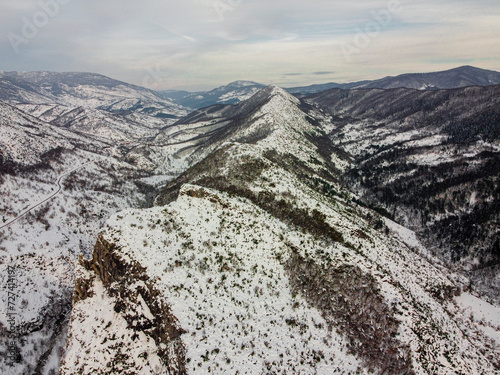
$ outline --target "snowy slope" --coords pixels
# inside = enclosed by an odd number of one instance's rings
[[[465,269],[473,279],[474,288],[499,304],[500,281],[499,277],[500,243],[498,238],[500,169],[500,85],[484,87],[470,87],[451,90],[421,91],[405,89],[379,90],[332,90],[305,98],[312,107],[309,115],[319,119],[337,149],[351,160],[342,177],[346,185],[358,194],[365,203],[383,210],[397,222],[416,231],[424,244],[449,265]]]
[[[56,126],[0,101],[0,192],[3,198],[0,205],[0,282],[7,287],[0,291],[1,305],[9,308],[0,311],[0,374],[56,374],[63,354],[75,280],[74,269],[79,254],[89,255],[99,231],[109,216],[124,209],[143,206],[154,189],[147,180],[139,184],[133,183],[151,175],[139,167],[122,161],[128,150],[115,141],[135,137],[142,140],[157,133],[154,117],[145,125],[130,122],[126,126],[117,118],[98,110],[87,109],[83,112],[103,119],[100,130]],[[20,106],[40,118],[59,119],[68,114],[69,108],[58,105],[25,105]],[[124,137],[124,129],[131,129],[130,123],[136,126],[137,134],[141,128],[143,133]],[[15,353],[13,367],[7,353]],[[17,335],[14,340],[8,338],[10,333]],[[16,346],[8,348],[9,342],[14,342]],[[118,135],[113,137],[113,124]],[[8,312],[16,313],[13,319]]]
[[[300,101],[277,86],[270,86],[263,89],[249,99],[236,105],[217,105],[198,110],[162,130],[154,141],[136,150],[138,157],[142,158],[151,164],[159,166],[158,173],[164,173],[168,170],[183,170],[201,160],[227,142],[259,142],[266,150],[283,151],[289,146],[293,147],[293,152],[304,161],[310,161],[311,144],[307,137],[321,136],[322,130],[312,125],[305,114],[298,107]],[[297,130],[292,131],[287,127],[293,123]],[[313,168],[318,169],[317,163],[309,163]],[[291,112],[282,111],[286,106]]]
[[[21,169],[17,164],[13,169],[15,173],[1,174],[0,179],[0,193],[4,198],[0,204],[0,281],[7,286],[8,266],[15,270],[16,292],[19,297],[15,301],[16,318],[14,331],[20,335],[16,343],[21,356],[18,364],[8,368],[4,355],[0,368],[0,372],[7,374],[42,373],[47,374],[51,371],[57,371],[65,343],[65,337],[71,306],[71,297],[74,286],[74,268],[79,254],[90,254],[96,237],[105,221],[111,215],[130,207],[138,207],[144,203],[145,198],[131,179],[144,176],[141,171],[106,154],[87,151],[79,146],[64,149],[55,156],[44,160],[44,165]],[[5,309],[0,312],[0,326],[4,329],[9,326]],[[0,295],[2,306],[7,306],[7,289],[2,288]],[[6,353],[6,337],[3,333],[0,337],[0,352]],[[49,137],[45,142],[51,144]]]
[[[79,107],[75,108],[52,104],[52,105],[19,104],[16,107],[44,121],[56,126],[63,128],[101,140],[124,143],[143,141],[155,137],[162,128],[174,122],[174,119],[165,119],[139,113],[133,113],[125,116],[121,114],[96,109]]]
[[[377,213],[357,204],[355,198],[340,186],[321,145],[324,139],[320,128],[299,109],[302,103],[277,87],[267,87],[235,110],[242,116],[224,135],[211,143],[212,148],[203,159],[167,186],[157,200],[160,206],[145,210],[129,210],[111,217],[97,243],[91,260],[81,260],[67,350],[61,373],[187,373],[307,374],[356,373],[414,374],[498,373],[498,350],[454,299],[467,285],[467,279],[449,271],[425,251],[410,232],[395,225],[386,226]],[[96,308],[115,311],[102,317],[93,325]]]
[[[51,151],[62,148],[70,150],[74,148],[74,144],[83,143],[88,143],[84,138],[66,130],[58,128],[42,121],[7,104],[0,102],[0,154],[4,163],[8,161],[12,163],[28,166],[34,165],[42,162],[43,156]]]

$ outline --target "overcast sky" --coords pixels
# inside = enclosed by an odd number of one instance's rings
[[[366,0],[344,1],[326,0],[160,0],[1,0],[0,47],[0,70],[30,71],[35,70],[95,72],[128,82],[156,89],[186,88],[191,90],[212,88],[237,80],[252,80],[267,84],[273,83],[286,87],[329,82],[348,82],[410,72],[425,72],[443,70],[463,65],[473,65],[484,69],[500,70],[500,0],[394,0],[390,1]]]

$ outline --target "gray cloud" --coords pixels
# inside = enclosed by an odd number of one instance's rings
[[[388,14],[388,1],[360,0],[353,2],[318,0],[308,2],[293,0],[186,0],[181,2],[172,0],[117,1],[105,0],[70,0],[64,5],[62,0],[2,0],[3,21],[0,25],[0,70],[93,71],[141,85],[151,69],[160,70],[166,79],[155,83],[155,88],[185,87],[195,85],[214,86],[238,79],[249,79],[260,82],[287,85],[322,83],[325,79],[341,82],[371,78],[411,71],[429,71],[451,68],[465,62],[485,68],[499,70],[500,53],[497,38],[500,33],[500,5],[499,1],[444,0],[437,3],[430,0],[400,0],[397,12]],[[31,23],[35,29],[28,38],[22,33],[31,28],[25,22]],[[43,19],[44,9],[57,9]]]
[[[314,75],[331,75],[336,73],[332,71],[321,71],[312,73]]]

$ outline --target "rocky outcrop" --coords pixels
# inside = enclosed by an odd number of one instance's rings
[[[138,333],[141,332],[153,339],[158,350],[158,354],[169,374],[181,375],[186,373],[185,364],[185,352],[181,337],[184,332],[178,323],[177,318],[173,315],[169,306],[163,299],[160,291],[156,288],[155,281],[146,275],[144,267],[136,262],[127,261],[120,256],[120,248],[113,243],[106,240],[103,236],[99,236],[95,245],[92,260],[80,259],[80,264],[87,272],[81,273],[77,280],[73,299],[75,304],[93,296],[95,292],[92,290],[95,278],[99,279],[115,302],[113,308],[114,312],[124,318],[127,323],[127,327]],[[108,374],[116,373],[120,364],[114,363]],[[143,309],[138,309],[139,305]]]

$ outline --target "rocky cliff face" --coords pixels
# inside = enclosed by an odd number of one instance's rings
[[[430,254],[412,232],[366,207],[341,184],[340,174],[349,164],[349,157],[329,154],[324,146],[326,140],[319,123],[299,109],[300,103],[278,88],[271,87],[258,94],[228,134],[226,142],[219,138],[213,151],[165,188],[156,201],[160,206],[142,210],[129,210],[111,217],[96,244],[92,260],[82,260],[79,269],[67,350],[61,373],[188,374],[228,373],[235,374],[333,374],[414,374],[499,373],[498,350],[493,340],[499,337],[500,328],[492,321],[473,319],[463,303],[470,299],[468,279],[449,270]],[[498,312],[492,305],[484,304],[495,316]]]
[[[66,370],[66,363],[61,365],[61,373],[74,373],[75,370],[83,374],[92,374],[96,372],[110,374],[121,373],[125,374],[150,373],[186,374],[185,365],[185,350],[180,337],[184,332],[159,291],[155,282],[147,274],[145,269],[137,262],[128,262],[121,257],[119,248],[100,235],[95,246],[92,260],[80,259],[81,270],[76,283],[73,302],[76,306],[81,305],[87,300],[99,300],[98,289],[105,290],[108,298],[105,308],[109,308],[122,319],[122,328],[127,334],[132,343],[127,343],[123,336],[116,336],[117,322],[112,319],[108,321],[102,320],[92,323],[100,329],[98,335],[102,338],[113,335],[100,344],[107,344],[97,350],[90,350],[86,354],[96,359],[96,363],[91,367],[85,362],[72,363],[71,370]],[[82,311],[73,318],[86,323],[90,317]],[[148,345],[141,349],[134,346],[142,340],[147,341]],[[81,332],[72,332],[78,342]],[[109,355],[102,358],[102,350],[106,350]],[[70,353],[66,358],[67,362],[74,359]],[[135,359],[130,353],[138,355],[139,360]],[[140,353],[132,349],[139,349]]]

